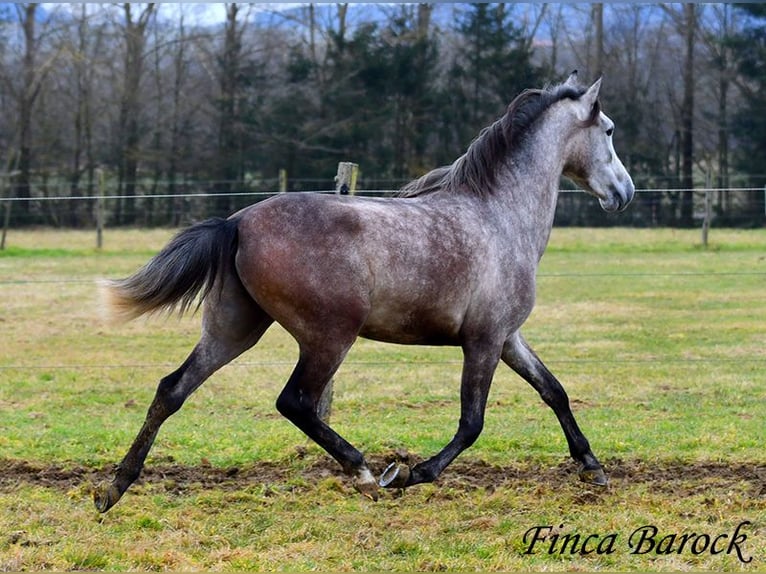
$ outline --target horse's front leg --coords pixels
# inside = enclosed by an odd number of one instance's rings
[[[299,360],[285,387],[278,398],[276,404],[278,411],[333,457],[342,467],[345,473],[353,477],[354,487],[362,494],[373,500],[378,500],[377,484],[364,458],[363,454],[331,428],[320,416],[319,410],[326,386],[341,363],[350,345],[334,345],[332,337],[328,337],[328,341],[317,348],[306,346],[302,348]]]
[[[500,358],[500,345],[482,344],[463,347],[464,359],[461,383],[461,414],[457,431],[452,440],[435,456],[410,468],[402,464],[392,463],[384,472],[380,478],[379,485],[389,488],[401,488],[421,483],[433,482],[458,455],[473,444],[479,436],[483,428],[486,403],[493,376]]]
[[[607,484],[607,478],[598,460],[592,452],[588,441],[579,428],[570,407],[568,397],[563,387],[553,374],[549,371],[517,331],[505,344],[502,355],[502,360],[535,388],[545,403],[552,408],[562,426],[572,458],[581,464],[579,476],[583,482],[603,486]]]

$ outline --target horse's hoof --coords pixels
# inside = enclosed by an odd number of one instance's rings
[[[384,488],[404,488],[406,485],[410,475],[410,468],[405,465],[392,462],[383,472],[379,480],[379,485]]]
[[[355,482],[354,486],[357,491],[374,502],[378,502],[378,489],[376,483],[359,482]]]
[[[598,486],[607,486],[608,482],[607,478],[604,472],[600,467],[591,469],[581,467],[579,473],[579,477],[582,482]]]
[[[358,473],[353,482],[353,486],[359,493],[375,502],[378,500],[378,489],[376,481],[368,469],[365,468]]]
[[[117,487],[111,483],[102,483],[95,487],[93,494],[93,498],[96,509],[100,512],[103,513],[107,512],[122,497]]]

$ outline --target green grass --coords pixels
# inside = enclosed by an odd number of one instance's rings
[[[766,397],[766,230],[712,230],[710,249],[701,249],[697,230],[555,229],[540,269],[537,306],[524,329],[526,338],[568,390],[579,423],[613,479],[608,489],[596,489],[577,483],[559,424],[530,387],[502,365],[491,390],[484,433],[436,482],[397,493],[385,492],[377,504],[358,496],[338,467],[274,410],[274,401],[297,359],[295,343],[275,326],[258,346],[212,377],[163,428],[146,464],[151,468],[222,469],[272,464],[285,474],[223,488],[171,478],[152,478],[135,485],[106,516],[97,515],[90,500],[91,481],[120,459],[137,432],[159,379],[178,366],[196,342],[200,317],[141,320],[115,327],[102,322],[95,280],[130,274],[171,237],[173,230],[108,230],[103,251],[94,249],[95,233],[40,230],[9,233],[9,249],[0,257],[0,465],[25,460],[44,469],[80,469],[83,479],[57,482],[0,476],[0,569],[179,570],[763,570],[766,566],[766,501],[763,488]],[[337,376],[333,427],[377,462],[397,448],[428,457],[448,442],[457,425],[460,354],[457,349],[404,347],[359,340]],[[752,562],[743,565],[732,554],[631,554],[627,538],[641,525],[652,524],[662,533],[730,533],[744,520],[752,521],[744,547]],[[565,534],[617,534],[613,554],[549,554],[546,546],[525,555],[524,532],[537,525],[551,525]]]

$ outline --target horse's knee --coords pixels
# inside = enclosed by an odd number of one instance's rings
[[[296,411],[295,407],[294,402],[290,397],[286,396],[283,391],[278,397],[275,404],[277,411],[281,414],[288,419],[291,419],[293,415]]]
[[[285,389],[279,396],[276,402],[276,407],[279,413],[281,414],[289,420],[294,421],[302,418],[311,412],[311,408],[303,402],[299,396]]]
[[[569,397],[561,384],[557,384],[545,387],[546,388],[541,389],[539,393],[541,398],[546,404],[555,409],[558,408],[569,408]]]

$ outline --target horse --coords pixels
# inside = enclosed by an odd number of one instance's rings
[[[208,377],[254,345],[275,321],[299,343],[298,362],[276,401],[277,410],[334,458],[360,493],[376,501],[381,487],[399,489],[434,481],[457,456],[474,443],[482,431],[489,388],[501,360],[527,381],[557,416],[582,482],[606,486],[607,476],[574,418],[565,389],[531,348],[519,331],[535,305],[536,271],[549,239],[562,174],[597,199],[605,212],[622,212],[634,197],[634,184],[611,143],[615,124],[600,109],[601,78],[588,87],[579,84],[575,71],[561,84],[522,91],[508,106],[503,116],[485,128],[453,164],[436,169],[404,186],[396,196],[378,198],[308,192],[281,194],[242,209],[227,218],[208,219],[184,229],[132,276],[106,284],[112,313],[125,320],[145,314],[183,312],[202,306],[201,338],[181,366],[160,381],[140,431],[109,482],[102,482],[92,490],[97,511],[107,512],[138,477],[160,427]],[[322,393],[358,337],[399,344],[460,346],[463,358],[460,392],[460,415],[456,433],[440,452],[412,466],[394,461],[376,481],[362,453],[340,435],[317,412]]]

